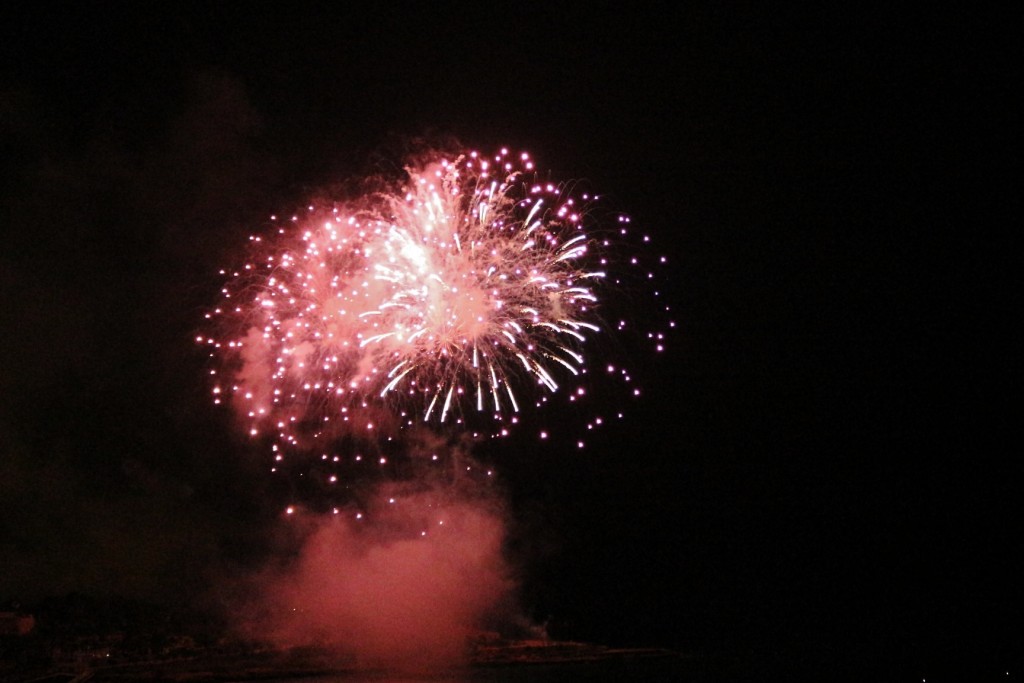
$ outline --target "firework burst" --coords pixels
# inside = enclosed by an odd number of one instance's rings
[[[567,381],[577,381],[587,372],[587,342],[606,325],[599,315],[600,294],[609,260],[602,252],[609,242],[598,239],[588,227],[591,195],[574,196],[564,185],[538,180],[531,157],[503,151],[489,158],[470,152],[407,169],[407,182],[397,191],[377,192],[346,203],[309,206],[304,213],[276,223],[268,236],[251,236],[252,255],[243,268],[228,272],[221,305],[207,315],[218,332],[198,338],[219,361],[212,392],[216,403],[229,399],[245,418],[250,435],[273,434],[280,444],[305,449],[322,436],[357,430],[387,431],[420,423],[465,425],[479,417],[508,425],[524,407],[542,404]]]

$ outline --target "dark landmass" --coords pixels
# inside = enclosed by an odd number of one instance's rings
[[[214,682],[262,680],[286,680],[332,676],[344,678],[386,675],[386,670],[318,647],[279,648],[267,643],[234,637],[220,620],[202,612],[184,609],[178,610],[125,599],[98,599],[78,593],[25,606],[10,604],[2,610],[8,630],[0,633],[0,683],[13,683],[133,681]],[[479,678],[466,672],[488,670],[501,679],[503,670],[520,667],[591,665],[603,662],[622,667],[641,661],[682,658],[666,648],[617,648],[588,643],[542,639],[519,640],[504,638],[494,633],[481,633],[467,642],[467,663],[459,669],[458,679]]]
[[[0,683],[64,683],[145,681],[151,683],[226,683],[230,681],[261,681],[291,683],[304,680],[336,683],[355,680],[540,681],[573,680],[598,681],[641,680],[714,681],[804,679],[895,681],[943,680],[1008,681],[1019,675],[1020,668],[997,668],[975,659],[960,657],[953,648],[947,658],[916,661],[851,646],[822,653],[809,642],[802,648],[763,650],[714,650],[689,648],[618,647],[571,640],[510,638],[494,633],[481,633],[467,641],[467,661],[451,668],[419,671],[397,671],[316,647],[282,649],[266,643],[235,637],[221,620],[206,613],[186,608],[176,609],[123,599],[100,599],[74,594],[29,605],[0,604]]]
[[[234,643],[147,655],[127,652],[112,644],[77,650],[46,663],[42,658],[32,661],[5,661],[0,679],[3,683],[82,682],[121,682],[126,681],[212,683],[243,681],[310,679],[337,677],[343,679],[389,677],[389,669],[358,664],[354,659],[340,658],[337,654],[316,648],[273,649],[254,643]],[[612,648],[594,644],[543,640],[517,641],[491,640],[470,645],[471,656],[467,665],[452,669],[416,671],[414,677],[430,680],[439,676],[447,680],[454,675],[457,680],[504,679],[509,669],[544,667],[544,672],[604,664],[626,671],[657,660],[683,662],[683,656],[668,650],[645,648]]]

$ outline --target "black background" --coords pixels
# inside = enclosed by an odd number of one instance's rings
[[[472,147],[528,149],[554,177],[586,178],[649,232],[672,263],[669,288],[679,325],[668,354],[648,369],[643,406],[583,453],[510,446],[501,467],[518,522],[513,538],[524,558],[523,604],[558,637],[817,662],[976,662],[997,668],[1020,654],[1020,541],[1019,334],[1011,330],[1020,310],[1008,240],[1020,151],[1004,131],[1014,119],[1002,73],[1021,56],[999,41],[999,28],[1020,18],[866,10],[794,12],[760,9],[573,9],[490,3],[471,9],[290,8],[267,12],[218,8],[109,12],[6,8],[2,20],[3,239],[0,243],[0,443],[3,447],[0,598],[28,600],[74,590],[167,600],[195,595],[228,564],[254,561],[277,510],[261,473],[222,415],[210,412],[191,335],[220,284],[214,274],[260,220],[317,187],[363,172],[416,135],[454,135]]]

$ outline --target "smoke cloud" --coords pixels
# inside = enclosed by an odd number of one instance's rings
[[[506,530],[499,506],[491,499],[452,493],[439,487],[411,492],[393,484],[380,488],[364,514],[345,510],[333,515],[317,515],[298,509],[285,516],[298,545],[290,558],[248,579],[244,624],[239,625],[247,636],[268,640],[279,647],[316,646],[359,666],[417,669],[449,667],[466,661],[468,638],[496,625],[515,588],[510,569],[501,552]]]

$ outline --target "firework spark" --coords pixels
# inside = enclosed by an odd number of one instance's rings
[[[469,153],[407,169],[407,183],[396,192],[378,192],[347,203],[309,206],[304,213],[276,223],[272,235],[251,237],[252,257],[242,268],[228,273],[221,305],[209,314],[219,333],[198,338],[220,362],[212,391],[216,404],[228,398],[244,414],[250,435],[273,434],[282,446],[305,449],[338,426],[372,432],[423,423],[464,425],[479,415],[504,424],[494,432],[503,435],[523,407],[541,405],[567,381],[578,382],[587,371],[587,343],[606,326],[599,314],[601,286],[608,276],[607,241],[598,240],[586,226],[594,196],[575,196],[562,184],[538,180],[531,157],[502,150],[491,158]],[[580,385],[571,391],[571,401],[585,393]]]

